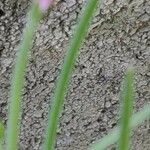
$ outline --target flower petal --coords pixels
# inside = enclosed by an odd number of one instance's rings
[[[49,7],[49,6],[53,4],[54,0],[39,0],[39,4],[40,8],[42,11],[46,11]]]

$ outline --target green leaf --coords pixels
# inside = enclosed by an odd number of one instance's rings
[[[3,123],[0,121],[0,141],[3,141],[4,137],[5,128]]]
[[[93,144],[90,149],[91,150],[104,150],[109,146],[113,144],[118,141],[118,140],[120,136],[120,127],[119,129],[118,127],[114,129],[101,139]],[[132,129],[144,122],[145,120],[150,118],[150,105],[146,104],[143,109],[132,116],[130,124],[129,128],[130,127]]]
[[[26,68],[28,61],[28,54],[29,50],[32,46],[32,43],[36,28],[42,15],[42,14],[39,9],[39,7],[37,3],[34,3],[28,15],[27,21],[27,25],[26,26],[23,34],[23,38],[20,45],[19,50],[17,54],[17,57],[15,66],[12,77],[11,89],[10,96],[10,103],[9,110],[7,127],[6,144],[6,149],[9,150],[15,150],[19,149],[17,147],[20,124],[20,118],[19,120],[21,113],[21,100],[22,90],[24,83],[24,77]]]
[[[53,150],[55,142],[56,136],[56,130],[60,113],[62,109],[64,101],[64,98],[66,91],[68,83],[71,73],[76,57],[77,53],[85,36],[90,22],[95,9],[98,3],[98,0],[88,0],[86,7],[83,10],[82,16],[80,20],[79,24],[78,24],[72,40],[66,55],[64,63],[62,69],[56,88],[52,102],[51,111],[50,109],[49,115],[48,126],[46,132],[45,140],[44,145],[44,150]]]
[[[128,150],[129,148],[129,142],[130,130],[129,126],[130,122],[130,118],[132,114],[133,106],[133,92],[134,94],[133,88],[133,84],[134,74],[132,69],[128,69],[126,72],[124,81],[123,86],[122,94],[121,95],[121,101],[122,105],[121,110],[121,118],[120,127],[121,125],[120,131],[119,148],[119,150]]]

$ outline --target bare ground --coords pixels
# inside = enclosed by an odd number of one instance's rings
[[[57,141],[56,150],[85,150],[91,143],[107,134],[111,129],[117,125],[118,121],[119,95],[121,83],[124,71],[130,65],[134,66],[136,73],[136,93],[136,99],[134,103],[135,111],[140,110],[145,104],[150,102],[150,0],[137,0],[126,2],[122,0],[104,0],[98,9],[94,17],[87,36],[81,49],[77,60],[75,66],[67,94],[63,112],[60,118],[59,128],[57,134]],[[22,122],[20,138],[20,150],[35,150],[40,149],[46,124],[48,108],[51,103],[50,100],[53,94],[54,87],[58,74],[60,71],[66,48],[71,37],[83,4],[83,0],[60,0],[54,9],[44,17],[37,31],[34,46],[30,53],[30,58],[26,78],[25,88],[23,92],[22,109]],[[9,0],[1,0],[0,3],[0,116],[6,124],[7,118],[8,102],[11,74],[17,48],[26,20],[26,13],[29,7],[29,2],[18,0],[13,1]],[[148,150],[150,146],[150,124],[148,120],[140,127],[134,131],[134,137],[131,146],[133,150]],[[115,149],[113,145],[110,149]]]

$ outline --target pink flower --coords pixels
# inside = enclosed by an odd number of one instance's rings
[[[45,12],[49,7],[50,6],[53,4],[54,0],[39,0],[39,6],[42,11]]]

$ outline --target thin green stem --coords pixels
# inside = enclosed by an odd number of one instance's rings
[[[133,95],[134,91],[133,90],[133,86],[134,74],[132,69],[128,69],[126,72],[125,79],[124,78],[123,88],[121,96],[122,103],[121,101],[122,105],[123,104],[121,108],[121,118],[120,131],[119,146],[119,150],[128,150],[129,148],[129,140],[130,130],[129,126],[130,122],[130,118],[132,114],[133,106]]]
[[[60,113],[63,106],[64,98],[70,75],[73,67],[78,50],[79,49],[84,38],[88,27],[95,9],[98,3],[98,0],[88,0],[87,4],[85,8],[82,16],[78,25],[70,46],[67,52],[64,63],[56,88],[52,102],[51,110],[50,111],[49,115],[48,126],[46,131],[46,135],[44,143],[44,150],[53,150],[55,142],[56,136],[56,132],[59,116]]]
[[[110,133],[100,140],[98,142],[94,143],[90,149],[91,150],[103,150],[105,149],[112,144],[113,144],[118,141],[118,140],[120,136],[120,128],[116,127],[118,128],[113,129]],[[144,121],[145,121],[145,120],[150,118],[150,105],[146,104],[143,109],[132,116],[130,124],[129,128],[130,127],[132,129],[139,125]]]
[[[28,59],[28,52],[29,50],[32,46],[32,41],[34,34],[36,28],[39,21],[41,17],[41,12],[39,9],[38,4],[33,4],[31,10],[28,15],[26,28],[25,28],[22,41],[20,46],[19,49],[16,62],[15,68],[13,73],[12,80],[10,98],[10,102],[7,127],[6,145],[6,149],[9,150],[17,150],[18,137],[20,125],[20,123],[21,107],[20,109],[22,89],[24,83],[24,79],[25,71],[27,65]]]
[[[3,150],[2,145],[3,147],[4,136],[5,130],[4,123],[3,125],[2,121],[0,121],[0,150]]]

